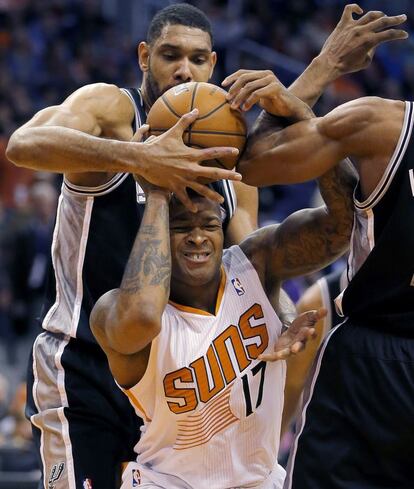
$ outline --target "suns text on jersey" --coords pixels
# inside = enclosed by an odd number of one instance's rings
[[[242,372],[267,348],[269,341],[266,323],[252,324],[252,318],[256,321],[264,318],[262,306],[256,303],[243,313],[240,317],[237,325],[231,324],[219,335],[211,343],[206,353],[190,363],[189,367],[184,367],[169,373],[164,378],[164,391],[167,398],[176,398],[179,402],[167,401],[170,410],[177,414],[186,413],[195,409],[200,402],[206,403],[216,396]],[[182,384],[190,385],[177,387],[177,380]],[[255,338],[254,344],[250,341]],[[212,380],[210,384],[209,376]]]

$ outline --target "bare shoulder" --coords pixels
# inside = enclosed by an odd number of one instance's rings
[[[266,273],[266,265],[268,262],[275,237],[276,232],[279,225],[277,224],[267,225],[251,233],[241,242],[239,246],[256,270],[260,278],[263,279]]]
[[[113,137],[119,139],[126,139],[132,137],[131,125],[134,115],[134,110],[128,97],[117,86],[101,83],[83,86],[70,95],[62,104],[48,107],[39,111],[23,128],[47,126],[55,126],[71,128],[96,136]]]
[[[117,119],[127,119],[131,121],[134,115],[134,109],[127,95],[116,85],[103,83],[96,83],[83,86],[68,97],[63,103],[64,106],[70,106],[72,110],[87,111],[93,112],[96,117],[102,119],[106,119],[110,118]]]

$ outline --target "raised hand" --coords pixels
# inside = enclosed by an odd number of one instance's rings
[[[316,337],[315,325],[318,320],[326,316],[327,310],[323,308],[316,310],[308,311],[299,315],[290,325],[286,331],[282,333],[274,347],[274,351],[271,353],[261,354],[258,358],[265,361],[276,361],[285,359],[290,356],[298,353],[304,349],[308,340]]]
[[[383,42],[405,39],[409,36],[406,31],[394,28],[407,20],[406,15],[388,16],[379,11],[369,11],[364,15],[361,7],[356,4],[350,4],[345,6],[341,19],[326,41],[319,56],[325,58],[326,63],[333,71],[333,79],[345,74],[361,70],[367,67],[372,60],[376,47]],[[363,15],[358,19],[354,19],[353,14]]]
[[[239,108],[246,111],[250,109],[254,104],[258,103],[261,108],[272,115],[292,118],[300,120],[312,117],[309,107],[286,89],[273,72],[269,70],[242,70],[237,71],[226,78],[221,84],[225,87],[230,87],[228,93],[227,98],[233,109]]]
[[[230,147],[216,147],[201,149],[192,148],[185,145],[182,138],[184,132],[196,119],[198,115],[197,109],[181,117],[181,118],[173,127],[158,137],[150,138],[146,144],[145,159],[146,167],[144,172],[144,178],[154,185],[167,188],[176,195],[179,199],[189,210],[196,211],[196,208],[187,194],[186,188],[190,188],[202,195],[219,203],[223,202],[223,197],[196,179],[201,178],[211,181],[225,179],[237,181],[241,180],[241,175],[233,171],[200,165],[204,161],[218,159],[230,155],[238,155],[238,149]]]

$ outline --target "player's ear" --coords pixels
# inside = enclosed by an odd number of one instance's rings
[[[212,77],[213,73],[217,60],[217,56],[216,52],[212,51],[210,57],[210,62],[211,66],[210,68],[209,79]]]
[[[138,55],[139,65],[142,72],[144,72],[148,71],[149,67],[149,59],[150,49],[148,44],[144,41],[143,41],[139,43],[137,51]]]

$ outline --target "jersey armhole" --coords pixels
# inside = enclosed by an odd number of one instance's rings
[[[239,263],[244,266],[249,268],[256,283],[254,284],[249,284],[262,290],[263,298],[266,302],[266,305],[272,309],[279,320],[279,324],[277,332],[278,337],[282,331],[282,323],[274,307],[271,303],[255,268],[252,264],[239,245],[233,245],[225,251],[234,255]],[[228,264],[226,260],[226,268],[228,268]]]
[[[124,180],[128,177],[128,173],[117,173],[107,182],[101,185],[93,187],[87,186],[82,186],[76,185],[72,183],[64,176],[63,181],[63,186],[69,193],[77,195],[90,196],[97,196],[104,195],[109,193],[122,184]]]
[[[154,385],[154,374],[157,369],[157,361],[158,341],[159,335],[153,339],[151,343],[150,354],[149,354],[147,367],[144,374],[138,382],[134,385],[128,389],[124,389],[123,387],[119,386],[122,391],[129,396],[128,394],[129,392],[140,394],[146,391],[151,389]]]

